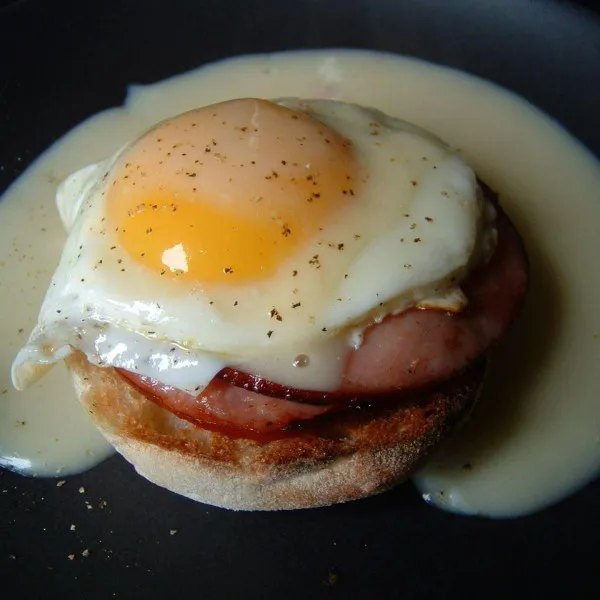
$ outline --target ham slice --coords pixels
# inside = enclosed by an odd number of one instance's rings
[[[525,294],[528,278],[528,262],[521,239],[507,217],[498,206],[498,242],[496,250],[489,262],[470,275],[462,285],[469,302],[466,309],[457,315],[433,309],[412,309],[370,327],[360,348],[349,355],[340,389],[333,392],[318,392],[289,388],[234,369],[224,369],[198,397],[193,396],[145,377],[126,372],[121,373],[149,398],[182,418],[208,429],[223,431],[233,435],[266,439],[291,426],[330,412],[342,409],[353,403],[371,403],[391,395],[401,397],[417,389],[434,386],[463,371],[500,339],[516,313]]]
[[[148,398],[181,418],[207,429],[226,433],[230,435],[265,440],[279,437],[278,433],[293,423],[312,419],[319,415],[342,407],[332,406],[316,406],[263,395],[235,386],[216,378],[208,385],[200,395],[194,396],[145,376],[119,369],[120,374],[142,392]]]
[[[217,376],[234,385],[263,394],[296,401],[317,404],[328,404],[351,401],[358,396],[395,394],[400,390],[416,389],[446,379],[463,370],[493,344],[500,339],[516,313],[525,294],[528,278],[528,264],[524,247],[518,234],[504,213],[497,207],[498,245],[490,261],[471,274],[462,285],[469,302],[465,310],[457,314],[434,309],[412,309],[370,327],[366,332],[363,344],[355,351],[349,352],[341,386],[334,392],[317,392],[286,387],[231,368],[223,369]]]

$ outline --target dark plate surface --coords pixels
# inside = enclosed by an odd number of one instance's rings
[[[21,598],[125,598],[193,594],[203,598],[407,597],[506,597],[510,595],[594,597],[600,590],[598,551],[600,540],[600,480],[553,508],[523,519],[494,521],[446,514],[425,505],[410,484],[371,499],[325,509],[270,514],[230,512],[197,504],[158,488],[143,480],[121,459],[115,456],[87,474],[69,479],[61,488],[52,480],[27,479],[0,470],[0,571],[4,594],[12,583]],[[600,20],[592,13],[565,2],[513,0],[337,0],[277,1],[106,0],[102,1],[40,0],[8,3],[0,12],[0,191],[6,187],[49,144],[87,116],[122,101],[127,83],[151,82],[219,58],[237,54],[298,48],[359,47],[401,52],[459,68],[487,78],[518,92],[559,120],[600,157]]]

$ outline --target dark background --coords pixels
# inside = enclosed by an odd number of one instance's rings
[[[450,515],[424,505],[410,484],[372,499],[324,509],[282,513],[234,513],[194,503],[149,484],[116,456],[85,475],[70,478],[59,488],[54,480],[28,479],[0,470],[0,571],[3,597],[11,584],[21,598],[63,598],[158,597],[191,593],[205,598],[404,597],[408,598],[503,597],[510,595],[593,597],[600,591],[600,481],[560,504],[531,517],[498,521]],[[411,0],[201,1],[183,0],[25,1],[0,3],[0,190],[4,189],[41,151],[82,119],[104,108],[122,103],[127,83],[154,81],[212,60],[236,54],[298,48],[361,47],[402,52],[466,70],[516,91],[556,118],[600,157],[600,19],[581,7],[594,3],[514,0]]]

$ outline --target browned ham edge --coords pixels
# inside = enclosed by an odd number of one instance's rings
[[[317,407],[256,394],[215,379],[200,397],[196,398],[144,376],[117,369],[122,376],[148,399],[169,411],[178,417],[204,429],[222,433],[232,438],[242,438],[265,442],[291,437],[318,436],[322,438],[339,439],[352,434],[352,428],[369,421],[374,417],[396,413],[400,406],[407,415],[418,416],[423,409],[425,415],[440,408],[435,406],[441,397],[446,402],[461,404],[466,401],[472,405],[476,398],[475,388],[480,388],[486,357],[481,357],[462,372],[451,379],[419,390],[410,390],[384,398],[361,397],[351,404]],[[406,426],[413,429],[420,419],[409,418]]]
[[[292,425],[311,420],[330,411],[340,410],[343,406],[314,406],[258,394],[233,385],[216,378],[196,397],[147,377],[123,370],[117,369],[120,374],[150,400],[168,410],[177,416],[203,428],[224,433],[234,437],[241,437],[263,440],[275,439],[289,435],[281,432]]]

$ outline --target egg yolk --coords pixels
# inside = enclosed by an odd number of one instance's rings
[[[239,99],[193,110],[161,123],[144,135],[122,154],[111,173],[106,194],[107,216],[123,249],[131,256],[159,274],[188,278],[204,282],[222,282],[257,279],[270,275],[304,242],[313,235],[347,203],[355,201],[357,165],[351,142],[307,114],[259,99]]]

